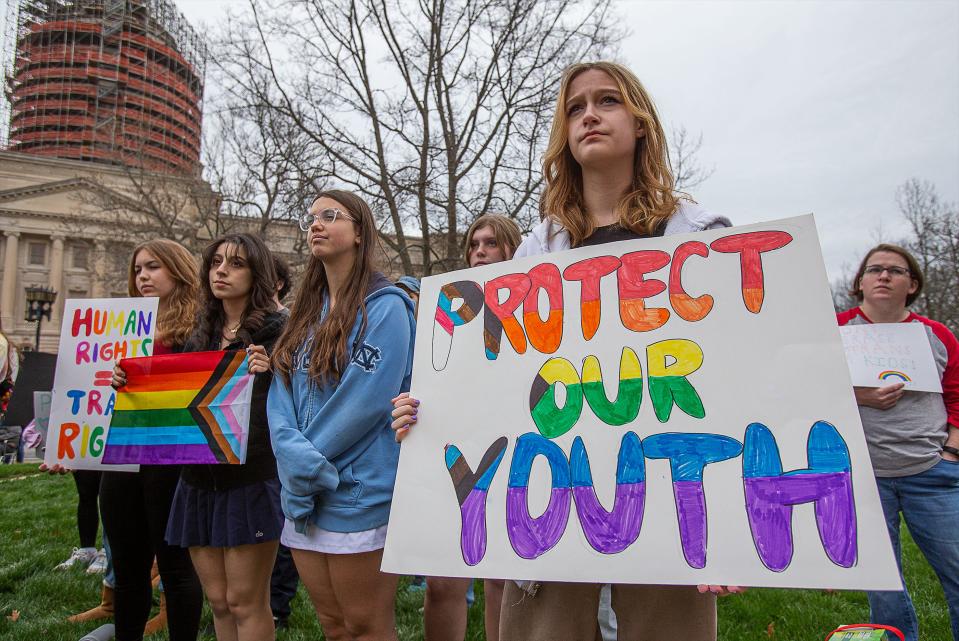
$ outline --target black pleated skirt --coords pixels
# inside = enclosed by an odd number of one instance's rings
[[[233,547],[279,540],[284,520],[280,502],[280,483],[278,479],[271,479],[227,490],[213,490],[195,487],[181,478],[176,490],[165,535],[168,544],[183,547]]]

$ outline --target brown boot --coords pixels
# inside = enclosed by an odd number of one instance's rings
[[[155,616],[147,622],[144,631],[144,636],[154,634],[167,628],[167,614],[165,594],[161,592],[159,610],[156,616]]]
[[[67,620],[73,623],[93,621],[105,618],[112,617],[114,613],[114,592],[113,588],[104,585],[102,591],[101,603],[97,606],[87,611],[70,616]]]

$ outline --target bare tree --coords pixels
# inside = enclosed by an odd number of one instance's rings
[[[896,199],[900,211],[910,226],[912,237],[905,242],[905,246],[914,254],[923,270],[925,281],[924,293],[915,304],[917,312],[944,323],[954,331],[959,330],[959,211],[955,203],[946,203],[941,200],[933,183],[912,178],[901,185],[896,192]]]
[[[331,179],[364,195],[376,211],[382,240],[398,255],[404,273],[429,273],[458,266],[463,227],[483,212],[499,212],[514,218],[526,230],[538,220],[537,195],[541,187],[540,162],[562,69],[573,62],[608,55],[623,35],[613,22],[609,0],[590,3],[554,0],[250,0],[250,11],[227,22],[214,60],[236,113],[267,114],[267,121],[289,123],[288,137],[301,142],[296,172],[304,184]]]
[[[223,218],[233,221],[244,221],[246,229],[265,237],[276,223],[294,226],[310,195],[325,186],[322,177],[305,175],[299,167],[308,163],[309,146],[301,132],[289,122],[280,121],[267,109],[251,109],[225,97],[213,115],[214,126],[204,143],[207,177],[214,191],[221,196]]]
[[[223,102],[220,110],[212,112],[213,132],[203,143],[204,177],[153,171],[134,163],[120,167],[120,173],[106,172],[82,178],[85,189],[76,190],[74,198],[95,215],[90,221],[82,218],[71,224],[81,233],[106,226],[110,231],[111,254],[125,255],[135,244],[149,238],[166,238],[179,242],[198,255],[209,240],[223,234],[241,232],[256,234],[270,241],[275,250],[297,265],[306,240],[296,226],[296,217],[303,209],[304,200],[319,187],[315,181],[305,181],[297,168],[304,150],[297,137],[298,131],[271,118],[268,111],[238,113],[229,102]],[[112,280],[121,277],[126,264],[121,261],[118,274],[108,259],[107,271]]]
[[[83,179],[86,189],[77,191],[76,199],[97,213],[96,220],[90,223],[107,226],[111,230],[110,241],[123,244],[134,244],[146,238],[166,238],[174,240],[193,250],[197,250],[200,243],[222,233],[226,222],[220,215],[220,198],[206,182],[197,177],[158,173],[136,166],[124,166],[122,176],[102,175]]]
[[[676,191],[689,191],[700,185],[713,175],[715,168],[707,168],[700,164],[697,158],[702,146],[703,138],[701,133],[695,137],[686,130],[685,126],[679,126],[672,130],[669,150],[670,160],[674,174]]]
[[[847,310],[858,305],[859,303],[855,296],[850,293],[855,274],[855,268],[848,263],[844,263],[842,267],[842,275],[830,283],[831,289],[832,299],[835,311],[839,312]]]

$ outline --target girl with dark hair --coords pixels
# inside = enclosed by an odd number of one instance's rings
[[[274,300],[276,277],[271,253],[260,238],[245,233],[216,238],[203,252],[201,272],[201,312],[197,327],[183,351],[246,350],[249,356],[249,372],[255,374],[251,404],[247,457],[243,465],[184,465],[175,496],[165,537],[170,544],[188,548],[213,613],[218,641],[261,641],[274,638],[273,620],[269,602],[269,580],[276,553],[282,521],[276,465],[270,443],[266,412],[266,399],[272,378],[269,354],[287,318],[277,310]]]
[[[102,602],[97,608],[72,618],[73,621],[86,621],[114,614],[117,641],[142,640],[152,602],[151,568],[155,557],[164,589],[161,598],[161,613],[166,608],[170,641],[193,641],[197,635],[202,605],[202,592],[188,553],[180,547],[168,545],[163,538],[180,472],[179,466],[157,465],[141,465],[137,473],[103,471],[100,492],[100,509],[105,533],[109,541],[115,578],[114,588],[104,585]],[[153,354],[157,355],[180,352],[193,327],[196,316],[199,283],[195,258],[185,247],[171,240],[157,239],[140,244],[133,250],[128,271],[128,294],[132,297],[158,297],[158,319]],[[125,374],[118,364],[114,370],[114,387],[125,384]],[[160,619],[148,626],[151,631],[162,626]]]
[[[333,190],[320,193],[299,224],[309,235],[310,257],[287,327],[274,352],[275,376],[268,400],[269,422],[282,485],[282,502],[285,518],[282,543],[293,550],[295,564],[312,600],[327,640],[395,639],[394,606],[398,576],[381,573],[380,567],[398,459],[398,448],[390,429],[391,398],[410,387],[414,325],[412,300],[372,268],[377,233],[369,207],[362,199],[346,191]]]

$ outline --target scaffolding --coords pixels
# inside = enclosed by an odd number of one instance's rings
[[[169,0],[12,0],[5,23],[3,69],[7,111],[0,114],[9,125],[9,136],[0,143],[3,149],[38,155],[138,167],[154,171],[193,175],[199,173],[204,75],[208,52],[205,44]]]

